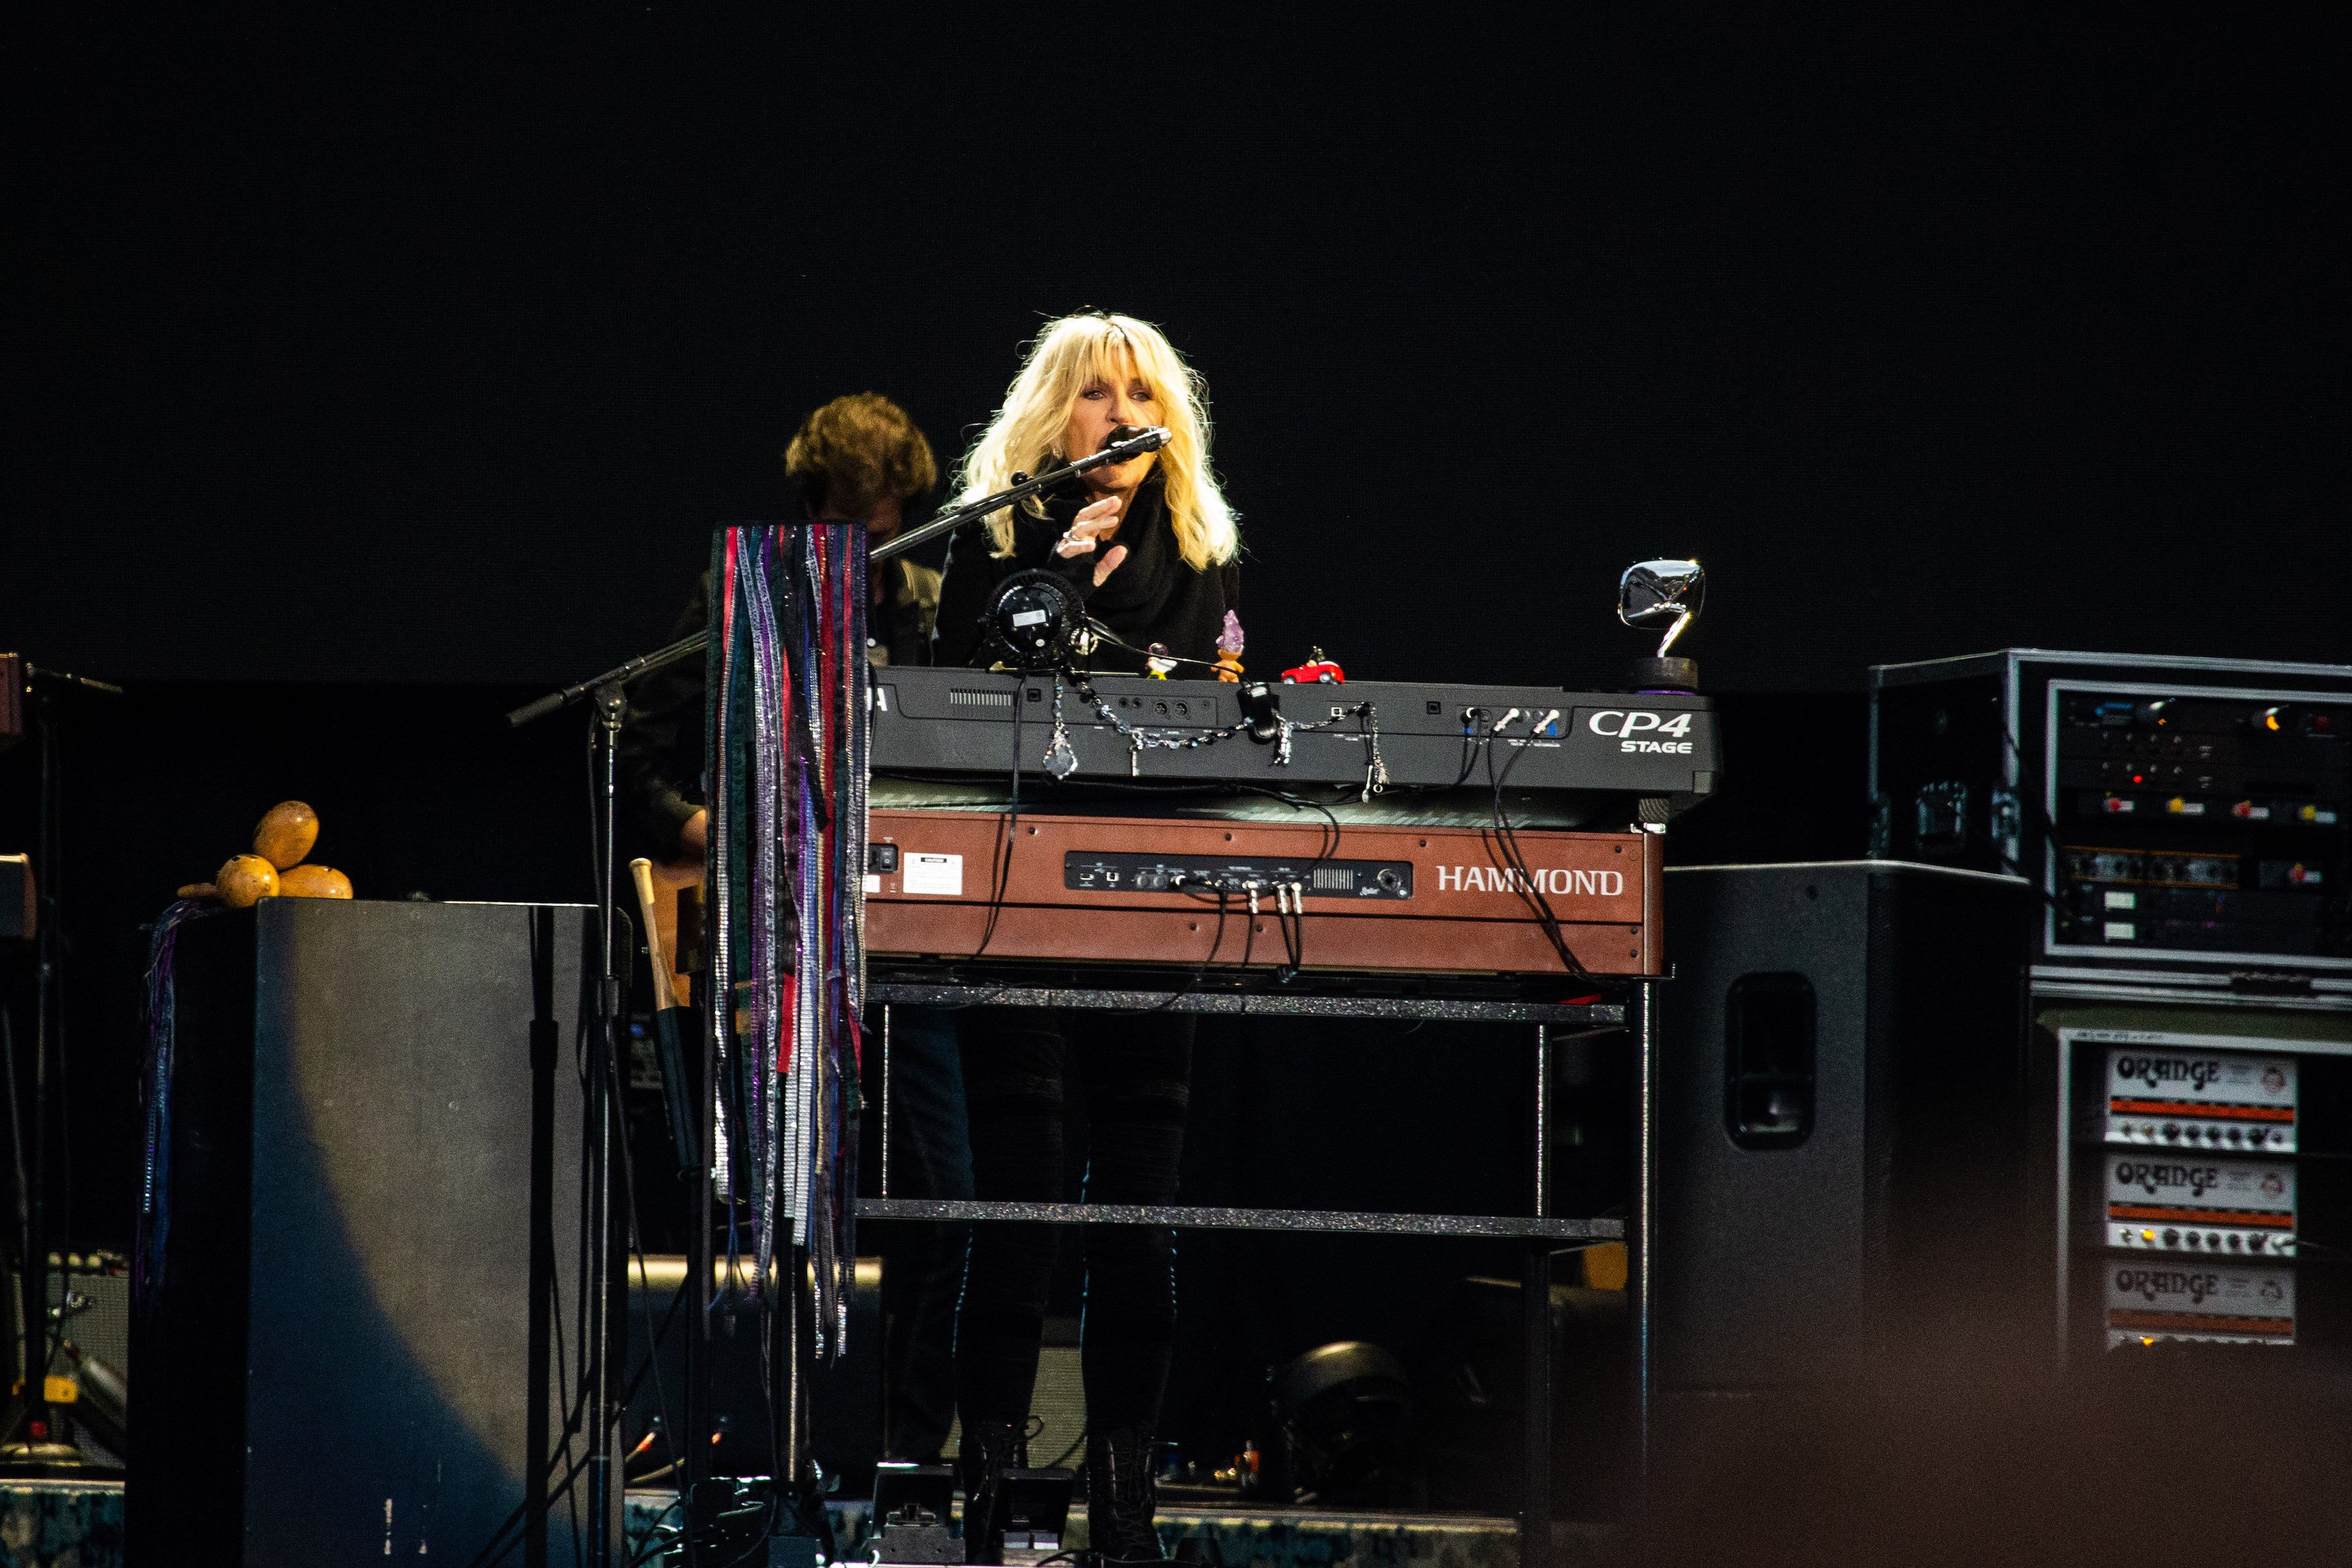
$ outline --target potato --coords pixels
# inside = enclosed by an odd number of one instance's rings
[[[254,838],[254,852],[282,871],[301,863],[315,845],[320,827],[318,816],[310,806],[299,801],[288,801],[272,807],[258,823]]]
[[[279,896],[309,898],[352,899],[354,895],[352,882],[346,875],[336,869],[319,864],[303,864],[286,869],[279,875]]]
[[[215,879],[221,899],[232,909],[248,908],[262,898],[278,896],[280,887],[278,871],[268,860],[258,855],[245,854],[234,857],[222,867]]]

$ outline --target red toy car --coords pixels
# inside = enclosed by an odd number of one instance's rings
[[[1312,656],[1308,661],[1282,672],[1281,679],[1285,683],[1344,683],[1346,678],[1340,666],[1328,658],[1319,647],[1312,649]]]

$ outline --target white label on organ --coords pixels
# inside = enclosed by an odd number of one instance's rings
[[[905,857],[901,879],[901,889],[906,894],[961,897],[963,889],[962,857],[959,855],[911,852]]]

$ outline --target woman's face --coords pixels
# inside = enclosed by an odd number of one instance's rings
[[[1066,426],[1063,448],[1070,461],[1094,455],[1107,445],[1111,432],[1121,425],[1151,426],[1162,423],[1159,403],[1129,355],[1118,384],[1095,379],[1081,390]],[[1148,474],[1158,454],[1145,452],[1123,463],[1092,470],[1085,479],[1097,491],[1122,492],[1132,490]]]

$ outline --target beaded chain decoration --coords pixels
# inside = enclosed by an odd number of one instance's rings
[[[1154,730],[1130,725],[1103,699],[1083,673],[1068,677],[1080,697],[1129,744],[1130,777],[1139,777],[1142,753],[1147,749],[1193,750],[1219,743],[1249,732],[1252,725],[1245,720],[1223,729],[1209,731]],[[1352,737],[1366,744],[1366,773],[1360,796],[1365,802],[1387,790],[1389,773],[1380,752],[1377,710],[1369,702],[1335,708],[1328,719],[1313,722],[1295,722],[1276,712],[1274,765],[1286,767],[1291,760],[1293,735],[1331,731],[1351,718],[1360,725]],[[1063,708],[1063,675],[1057,671],[1054,679],[1051,731],[1041,766],[1055,778],[1067,778],[1079,765],[1070,742]]]
[[[845,524],[742,525],[723,529],[715,539],[708,760],[710,1008],[708,1022],[719,1067],[720,1138],[714,1141],[715,1175],[729,1203],[729,1278],[750,1251],[749,1289],[758,1294],[780,1254],[803,1247],[814,1270],[817,1349],[840,1354],[854,1276],[861,1008],[865,998],[862,920],[868,757],[866,550],[861,529]]]

